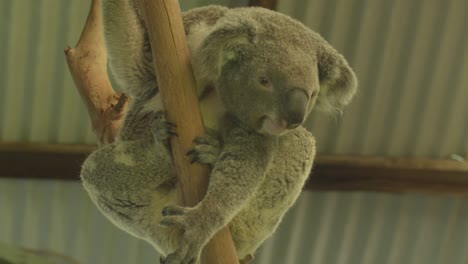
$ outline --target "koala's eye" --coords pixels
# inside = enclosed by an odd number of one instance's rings
[[[260,84],[264,86],[269,86],[270,84],[270,80],[269,82],[268,78],[262,76],[261,78],[260,76],[258,80]]]

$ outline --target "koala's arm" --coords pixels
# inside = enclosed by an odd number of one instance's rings
[[[189,208],[177,206],[168,206],[163,211],[164,217],[160,224],[169,226],[176,225],[185,230],[183,237],[178,249],[167,257],[167,263],[195,263],[199,257],[202,249],[215,233],[228,224],[246,205],[254,196],[265,177],[273,156],[274,151],[278,143],[277,138],[264,136],[248,129],[242,128],[231,122],[225,122],[222,127],[222,149],[210,175],[210,179],[207,192],[203,200],[193,208]]]
[[[104,31],[109,63],[112,72],[118,83],[119,87],[132,96],[138,96],[145,92],[153,90],[157,88],[157,82],[153,67],[152,53],[148,35],[144,22],[136,6],[135,0],[104,0],[103,7],[104,27]],[[209,26],[215,23],[229,9],[219,6],[208,6],[201,8],[193,9],[183,14],[185,30],[187,35],[191,33],[190,29],[198,24],[203,23]]]
[[[120,88],[125,92],[133,96],[139,95],[140,92],[154,89],[157,87],[156,80],[152,64],[152,58],[151,49],[144,22],[141,18],[136,7],[135,0],[103,0],[103,9],[104,33],[110,69],[117,81]]]
[[[253,196],[264,179],[267,171],[272,159],[272,154],[277,145],[277,138],[261,135],[253,131],[239,127],[234,123],[228,122],[224,122],[223,141],[222,151],[214,166],[212,171],[206,196],[196,208],[205,215],[206,219],[209,224],[205,225],[215,229],[219,229],[228,224],[231,220],[244,206]]]

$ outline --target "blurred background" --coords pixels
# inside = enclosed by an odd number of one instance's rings
[[[277,11],[290,15],[318,32],[346,57],[359,78],[359,94],[342,116],[328,116],[315,112],[306,125],[316,137],[319,154],[338,155],[342,154],[406,158],[455,159],[466,164],[468,151],[468,23],[466,14],[468,0],[278,0]],[[255,257],[254,264],[281,263],[332,264],[468,264],[468,199],[450,194],[434,195],[411,193],[304,191],[294,208],[289,212],[275,235],[264,244]],[[62,50],[68,44],[73,46],[78,40],[89,10],[90,1],[70,0],[0,0],[0,142],[64,144],[95,144],[96,139],[91,129],[87,112],[71,79]],[[119,230],[103,217],[90,201],[79,182],[41,179],[15,179],[8,175],[0,175],[0,243],[29,248],[51,250],[74,258],[81,264],[158,263],[158,256],[151,247]],[[230,6],[246,6],[248,1],[180,0],[182,10],[215,3]]]

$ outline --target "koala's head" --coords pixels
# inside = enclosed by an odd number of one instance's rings
[[[261,8],[241,8],[229,10],[218,22],[201,44],[197,54],[200,66],[197,75],[215,86],[227,112],[235,116],[244,124],[262,134],[280,135],[301,125],[314,107],[329,112],[340,112],[350,101],[356,90],[357,82],[355,75],[344,58],[316,33],[307,28],[301,23],[281,14]]]

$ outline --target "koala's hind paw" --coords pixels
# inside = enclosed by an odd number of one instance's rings
[[[176,124],[167,121],[165,117],[165,113],[162,111],[158,111],[155,116],[155,119],[152,121],[151,126],[151,130],[156,140],[162,142],[167,140],[171,137],[174,136],[178,136],[176,130]]]
[[[221,151],[220,141],[216,136],[208,134],[204,136],[195,138],[194,143],[197,145],[186,154],[192,157],[192,163],[197,162],[202,163],[200,164],[214,165],[218,159]]]
[[[164,217],[160,224],[163,226],[177,226],[183,230],[183,235],[178,249],[174,252],[170,254],[165,258],[161,259],[163,264],[196,264],[200,256],[202,248],[208,242],[207,232],[204,232],[200,225],[201,218],[197,216],[194,209],[177,206],[168,206],[163,209],[162,213]]]

